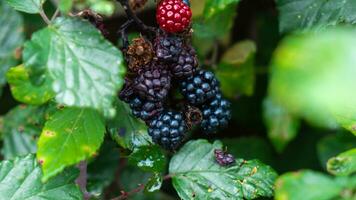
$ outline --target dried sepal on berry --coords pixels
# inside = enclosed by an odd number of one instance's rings
[[[126,53],[126,58],[128,62],[128,66],[130,71],[136,73],[151,62],[154,56],[154,53],[153,48],[151,43],[143,38],[144,37],[141,37],[133,39],[132,44],[130,44]]]
[[[201,123],[202,119],[202,113],[199,109],[199,108],[188,105],[186,105],[184,112],[187,126],[190,130],[194,125],[197,125]]]
[[[110,33],[105,29],[103,17],[97,13],[89,9],[88,9],[81,11],[75,15],[89,21],[92,25],[93,25],[105,36],[106,36]]]

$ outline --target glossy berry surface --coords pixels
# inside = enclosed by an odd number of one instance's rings
[[[157,8],[156,14],[156,18],[157,22],[162,30],[164,30],[167,32],[172,33],[176,33],[181,32],[188,28],[190,26],[192,14],[190,7],[181,0],[162,0],[159,4]]]
[[[202,121],[201,126],[204,132],[208,134],[211,133],[215,133],[221,128],[225,128],[228,124],[228,122],[231,118],[230,103],[226,100],[221,97],[221,94],[218,94],[214,99],[207,103],[203,105],[202,106],[201,111],[203,116],[203,120]]]
[[[178,59],[178,57],[182,51],[183,41],[182,39],[174,36],[161,35],[157,37],[156,38],[154,42],[154,48],[156,53],[156,57],[161,61],[166,62],[176,62]]]
[[[152,121],[149,125],[149,127],[148,132],[154,142],[160,145],[164,148],[168,150],[173,150],[177,148],[182,141],[186,130],[186,126],[185,122],[181,113],[168,111],[169,112],[164,112],[154,119]]]
[[[193,105],[200,105],[213,98],[219,93],[219,83],[215,76],[212,72],[203,70],[199,70],[191,77],[181,82],[181,84],[180,88],[183,95],[188,102]]]
[[[176,78],[187,78],[193,76],[193,75],[196,70],[198,63],[195,50],[191,47],[185,47],[187,48],[183,49],[179,56],[177,62],[172,65],[171,69],[172,75]]]
[[[162,102],[156,102],[140,99],[142,98],[136,97],[134,98],[132,98],[128,103],[129,105],[132,110],[132,114],[137,117],[143,120],[144,121],[148,122],[152,119],[158,115],[163,111],[163,107]]]
[[[220,149],[215,149],[214,152],[215,158],[219,165],[224,166],[230,165],[234,163],[235,161],[235,157],[234,159],[233,155],[227,153]]]

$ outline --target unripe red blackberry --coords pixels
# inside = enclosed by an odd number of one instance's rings
[[[157,7],[156,16],[157,23],[159,24],[160,28],[170,33],[176,33],[181,32],[188,28],[190,26],[192,14],[190,7],[181,0],[162,0],[158,5]]]
[[[134,80],[133,86],[135,90],[142,99],[146,99],[150,101],[163,101],[167,96],[168,95],[171,84],[171,77],[170,73],[167,69],[163,69],[166,67],[160,65],[156,63],[152,63],[150,67],[145,68],[140,71],[138,75]]]

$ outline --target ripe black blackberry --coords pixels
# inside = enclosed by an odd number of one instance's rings
[[[207,71],[203,70],[199,70],[191,77],[181,82],[180,88],[183,95],[190,104],[195,105],[200,105],[204,103],[208,100],[214,98],[219,92],[219,83],[212,72]]]
[[[203,105],[202,105],[201,109],[203,117],[202,121],[201,126],[205,133],[209,134],[210,133],[214,133],[218,131],[218,129],[222,128],[228,125],[228,122],[231,118],[230,103],[226,100],[221,97],[221,94],[217,94],[216,97],[209,102]]]
[[[149,126],[148,132],[154,142],[160,145],[164,148],[168,150],[173,150],[177,148],[184,138],[185,133],[186,129],[186,125],[184,120],[182,114],[178,112],[166,111],[161,114],[154,119],[152,121]]]
[[[147,123],[162,112],[163,110],[163,103],[158,101],[158,102],[151,101],[144,99],[141,98],[135,94],[135,92],[130,83],[129,80],[125,80],[126,83],[125,83],[124,87],[120,93],[119,98],[129,104],[130,107],[133,115],[143,120]]]
[[[157,36],[154,42],[154,48],[156,53],[156,57],[157,57],[159,61],[168,62],[177,62],[179,54],[181,53],[183,45],[183,41],[181,38],[174,36],[169,36],[165,34],[164,34]]]
[[[155,63],[154,63],[149,67],[145,68],[140,71],[138,75],[134,80],[134,88],[135,90],[139,95],[142,99],[146,99],[153,102],[162,101],[167,97],[171,84],[171,76],[169,71],[163,66],[161,66]]]
[[[176,78],[187,78],[193,76],[193,75],[196,70],[198,63],[196,55],[196,52],[194,48],[190,46],[188,46],[183,49],[179,55],[178,58],[177,62],[173,63],[171,67],[171,71],[173,76]]]
[[[214,152],[215,158],[219,165],[224,166],[230,165],[234,163],[235,161],[235,159],[233,155],[229,154],[226,152],[220,149],[215,149]]]

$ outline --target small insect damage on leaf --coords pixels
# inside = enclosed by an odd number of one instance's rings
[[[45,131],[43,132],[46,137],[53,137],[57,134],[53,131],[47,130],[43,130]]]

